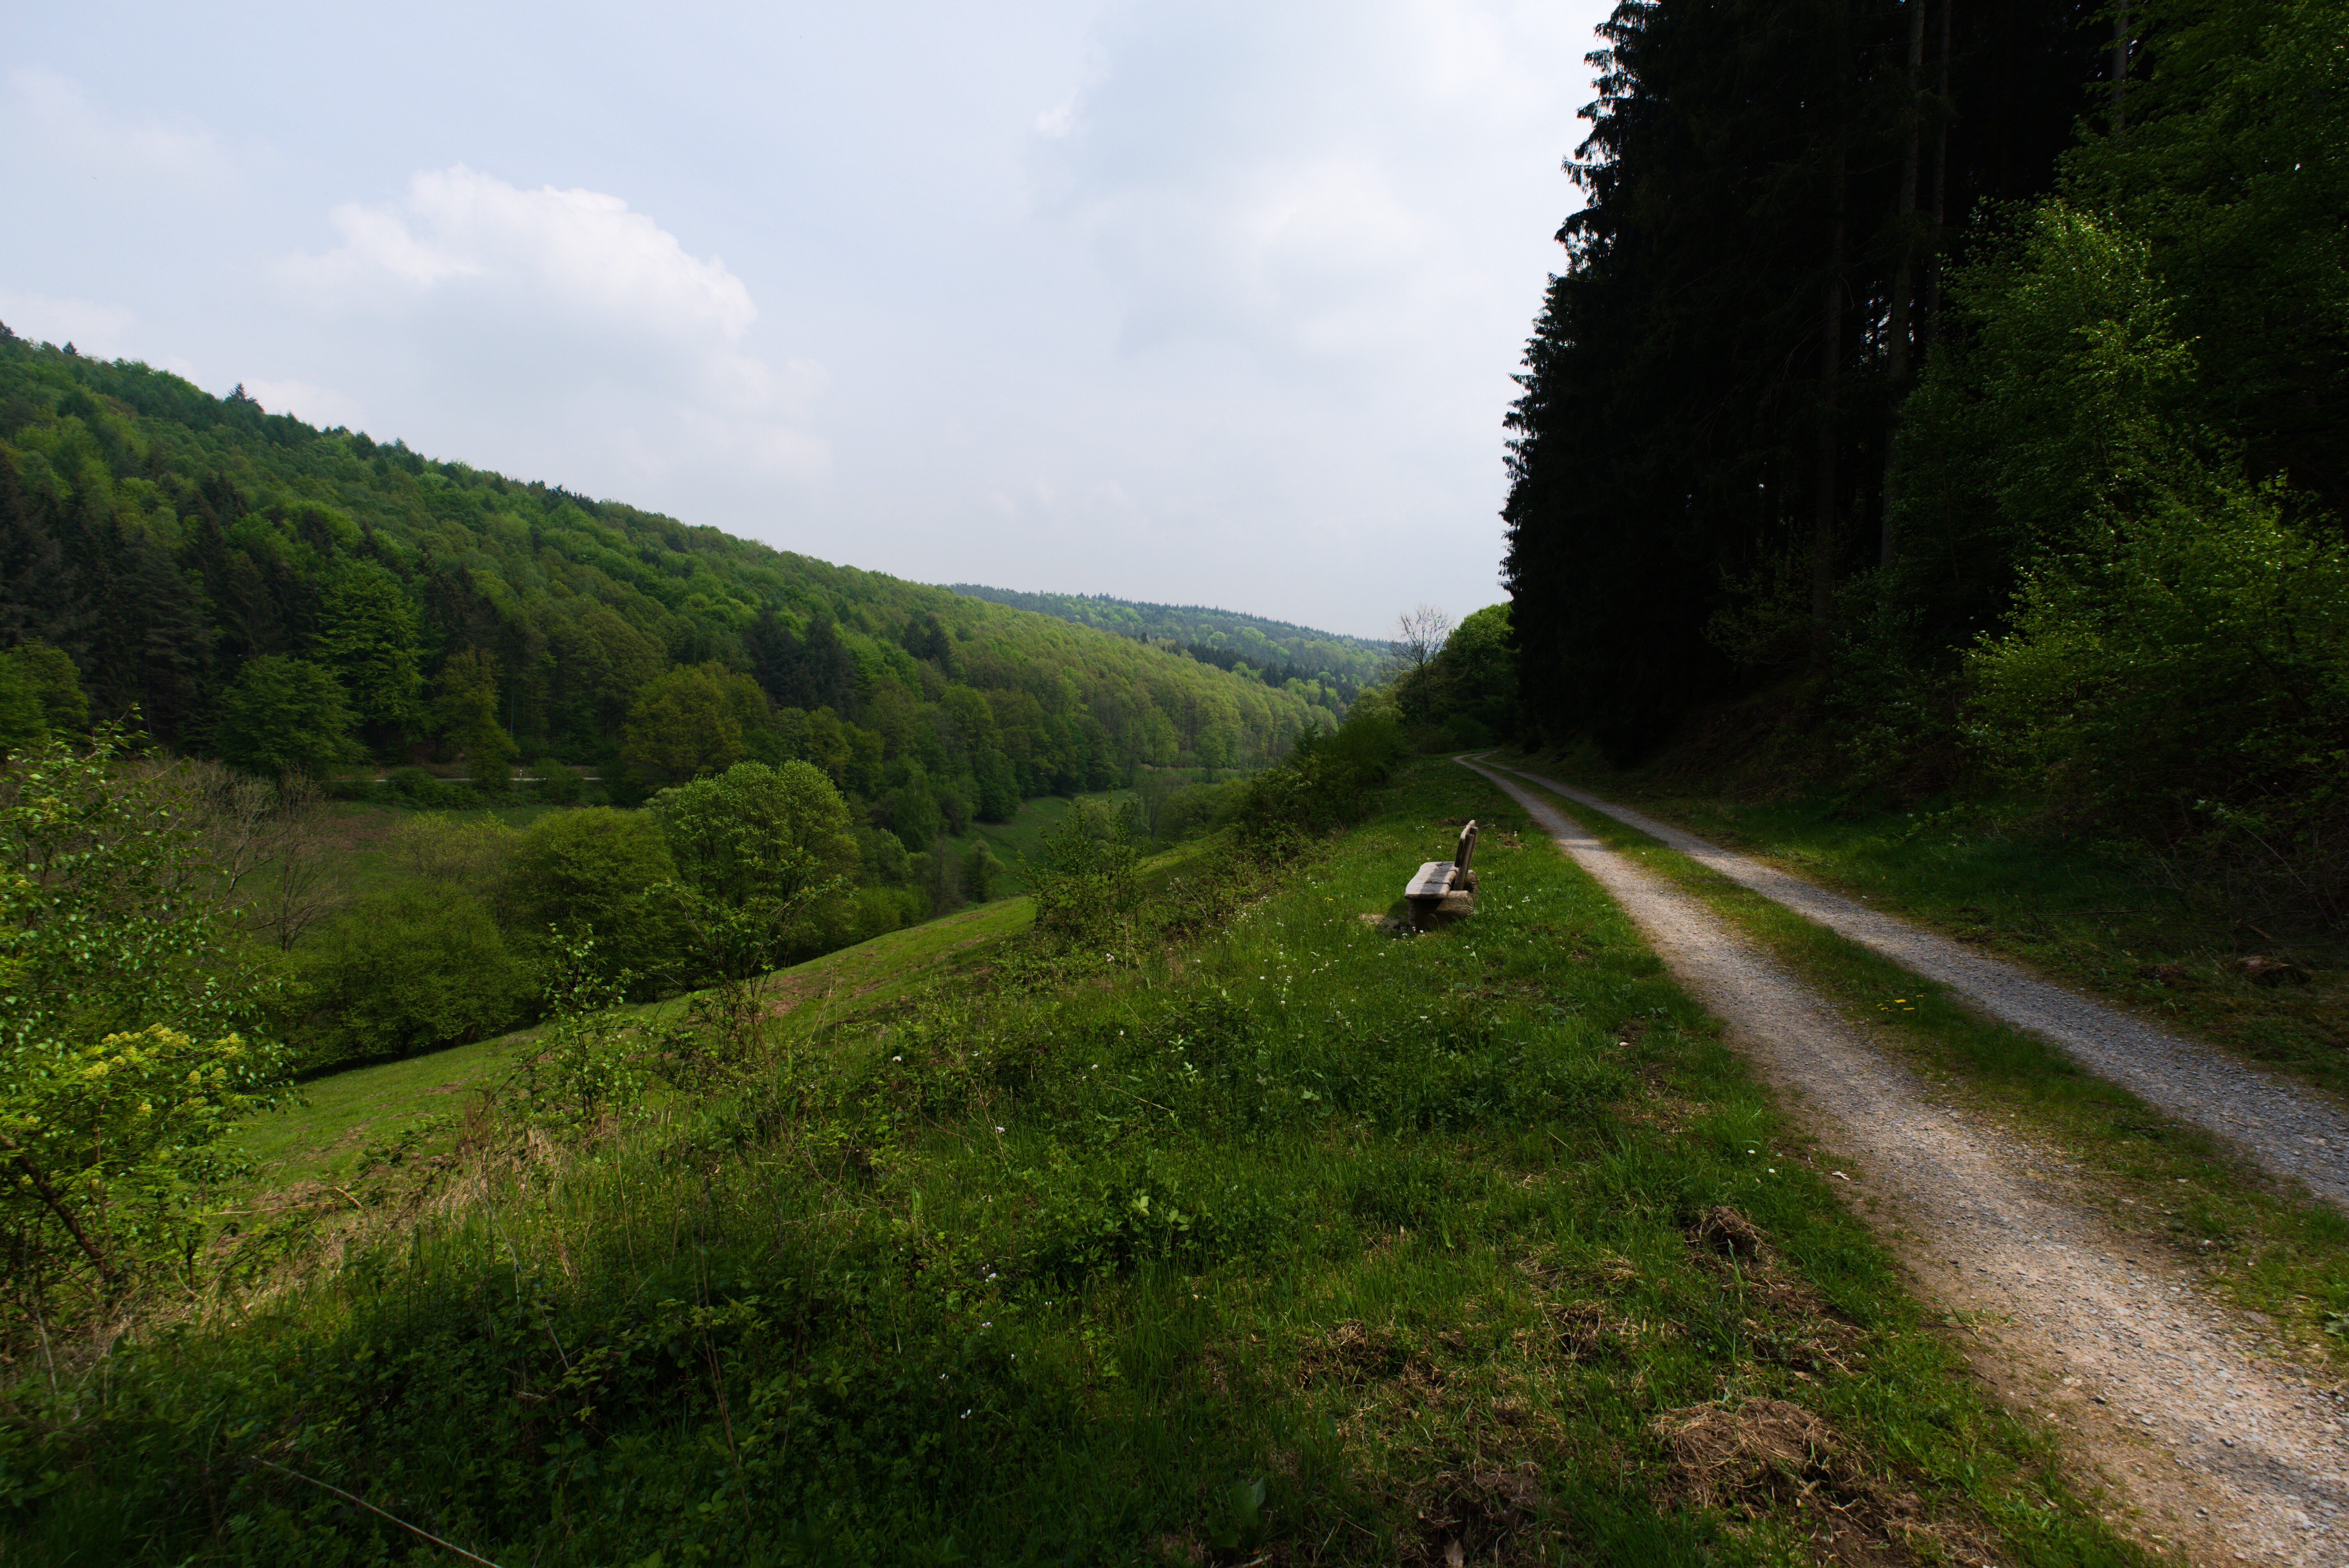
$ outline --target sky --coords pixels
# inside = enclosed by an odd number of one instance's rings
[[[1422,602],[1460,615],[1498,600],[1506,409],[1574,191],[1558,166],[1578,140],[1603,1],[1301,0],[833,5],[119,5],[13,9],[0,81],[1,320],[19,334],[169,368],[217,394],[241,384],[267,408],[903,578],[1209,604],[1371,637]]]

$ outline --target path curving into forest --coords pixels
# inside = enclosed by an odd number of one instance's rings
[[[1923,927],[1543,775],[1513,767],[1506,770],[1650,835],[1733,881],[1951,990],[1998,1021],[2043,1037],[2091,1073],[2123,1087],[2150,1105],[2220,1137],[2272,1173],[2297,1180],[2331,1203],[2349,1210],[2349,1114],[2323,1092],[2262,1071],[2206,1043],[2188,1039],[2139,1016],[2055,985],[2020,965],[1986,954]]]
[[[2251,1324],[2205,1294],[2190,1272],[2121,1236],[2045,1171],[2049,1158],[2010,1131],[1976,1123],[1941,1102],[1918,1076],[1872,1048],[1862,1033],[1753,941],[1668,880],[1604,844],[1555,806],[1490,769],[1461,759],[1506,793],[1620,904],[1677,979],[1728,1026],[1729,1039],[1781,1093],[1851,1181],[1857,1212],[1914,1274],[1920,1293],[1976,1325],[1967,1353],[2008,1405],[2047,1420],[2065,1446],[2136,1507],[2149,1531],[2200,1562],[2336,1564],[2349,1561],[2349,1410],[2260,1355]]]

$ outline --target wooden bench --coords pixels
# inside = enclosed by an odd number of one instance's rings
[[[1466,913],[1465,909],[1444,910],[1445,899],[1455,896],[1471,898],[1477,883],[1472,862],[1478,830],[1473,819],[1462,828],[1453,861],[1423,862],[1407,885],[1404,893],[1414,927],[1424,928],[1437,913]]]

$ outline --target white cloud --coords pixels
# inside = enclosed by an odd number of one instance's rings
[[[1072,129],[1079,94],[1072,92],[1068,98],[1052,108],[1037,114],[1034,122],[1034,130],[1040,136],[1050,139],[1060,139],[1067,136]]]
[[[1528,187],[1551,190],[1559,211],[1568,199],[1556,160],[1572,139],[1573,88],[1560,89],[1588,45],[1588,18],[1449,0],[1312,0],[1272,11],[1230,0],[1178,7],[1123,5],[1102,28],[1100,73],[1058,118],[1066,133],[1039,147],[1037,166],[1043,207],[1081,234],[1125,304],[1121,339],[1132,350],[1196,339],[1235,344],[1252,356],[1339,363],[1456,356],[1464,339],[1485,340],[1501,310],[1513,318],[1499,341],[1514,348],[1539,284],[1514,264],[1496,277],[1495,259],[1537,258],[1550,224],[1522,211]]]
[[[358,401],[341,392],[293,378],[270,380],[247,378],[243,384],[248,395],[270,413],[292,415],[321,428],[336,426],[357,427],[363,423],[363,412]]]
[[[211,194],[235,182],[234,164],[203,127],[189,119],[140,119],[109,114],[91,105],[77,82],[45,69],[22,67],[9,71],[0,101],[14,160],[62,159],[78,168],[103,177],[119,191],[124,181],[171,188],[182,198]]]
[[[746,287],[718,258],[696,258],[669,232],[616,196],[583,189],[523,191],[462,165],[415,174],[399,207],[343,204],[329,215],[344,242],[325,255],[295,257],[281,264],[282,274],[325,300],[363,298],[387,289],[427,290],[456,280],[525,290],[550,304],[610,322],[626,322],[658,333],[708,334],[727,342],[739,341],[758,314]]]
[[[324,319],[391,318],[405,351],[447,415],[478,414],[533,431],[523,457],[557,450],[566,429],[603,428],[600,448],[622,468],[598,482],[654,478],[681,466],[721,458],[771,478],[812,477],[827,467],[829,445],[803,426],[829,379],[823,365],[802,356],[774,363],[752,351],[749,339],[760,315],[747,286],[718,256],[695,256],[677,236],[617,196],[586,189],[523,189],[463,165],[415,173],[397,203],[337,205],[327,217],[340,242],[326,251],[280,258],[272,273],[296,301]]]
[[[136,356],[139,351],[131,337],[132,312],[122,307],[79,299],[58,297],[0,288],[0,319],[18,336],[62,345],[71,342],[78,352],[98,357]]]

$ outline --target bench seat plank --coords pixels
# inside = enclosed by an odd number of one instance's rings
[[[1455,868],[1454,862],[1427,862],[1423,864],[1403,894],[1407,900],[1437,899],[1450,891]]]

